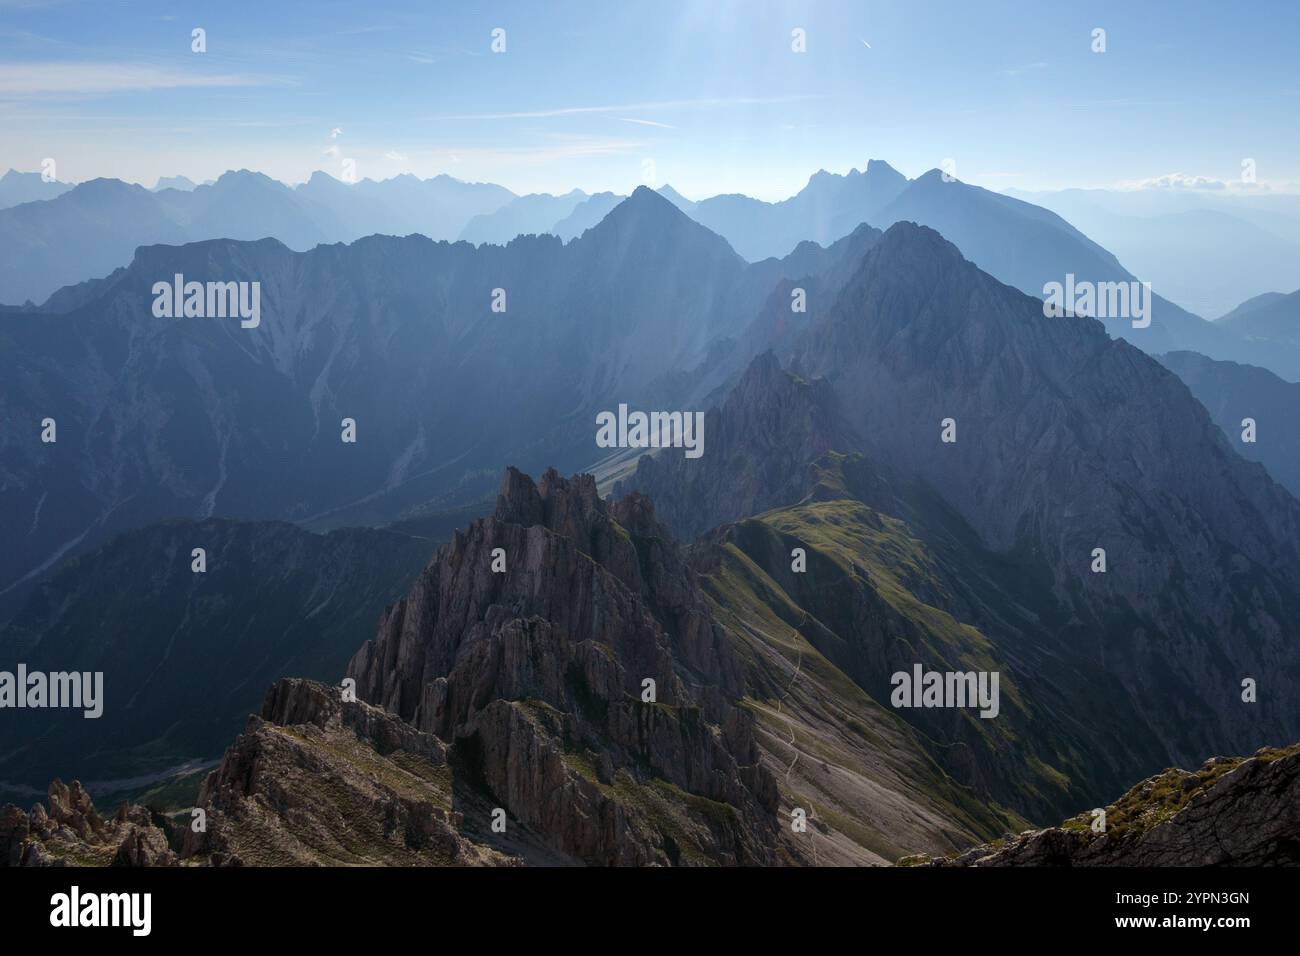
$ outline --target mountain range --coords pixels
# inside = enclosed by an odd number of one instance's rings
[[[373,234],[505,244],[518,235],[550,233],[568,242],[595,226],[624,198],[612,193],[516,196],[499,186],[461,182],[444,175],[425,181],[409,175],[349,185],[321,172],[294,189],[259,174],[241,171],[225,174],[212,185],[152,192],[111,179],[87,182],[52,200],[0,210],[0,240],[15,251],[0,267],[0,301],[42,300],[61,287],[126,266],[138,246],[218,238],[253,239],[272,237],[301,252],[322,243],[347,242]],[[1012,197],[971,186],[935,170],[910,181],[883,161],[871,160],[864,171],[840,175],[819,171],[797,195],[775,204],[740,195],[723,195],[692,203],[667,186],[660,193],[685,214],[726,240],[742,258],[752,261],[789,255],[801,241],[829,245],[866,223],[880,230],[903,220],[934,227],[983,270],[1031,295],[1044,296],[1047,283],[1073,280],[1093,283],[1153,281],[1151,326],[1132,329],[1124,319],[1112,320],[1112,331],[1151,354],[1185,350],[1265,368],[1290,381],[1300,380],[1300,346],[1292,341],[1260,341],[1228,323],[1209,323],[1171,302],[1159,277],[1133,275],[1117,258],[1053,212]]]
[[[251,240],[273,237],[294,250],[308,250],[320,244],[346,242],[374,234],[401,236],[418,233],[436,240],[455,239],[473,216],[494,211],[514,197],[512,192],[495,185],[462,182],[445,175],[423,180],[406,174],[378,183],[367,179],[350,186],[322,172],[294,189],[257,172],[229,171],[209,185],[151,190],[110,178],[86,181],[49,200],[0,209],[0,241],[10,252],[0,264],[0,300],[13,303],[45,299],[59,287],[103,276],[129,263],[137,247],[221,238]]]
[[[99,181],[0,212],[0,227],[32,236],[57,202],[91,254],[148,207],[179,244],[142,243],[124,263],[0,316],[0,414],[0,511],[12,534],[0,567],[0,663],[105,672],[112,707],[102,726],[43,718],[0,756],[0,779],[19,791],[73,773],[101,791],[216,762],[192,800],[212,821],[201,836],[138,806],[101,819],[81,786],[50,785],[48,808],[0,811],[0,855],[9,862],[290,863],[880,864],[907,856],[984,861],[1005,835],[1087,810],[1163,768],[1300,740],[1300,656],[1288,626],[1300,611],[1300,522],[1286,412],[1294,385],[1264,369],[1291,367],[1290,296],[1266,296],[1211,324],[1158,297],[1150,329],[1043,313],[1042,285],[1071,271],[1082,281],[1132,281],[1120,262],[1052,212],[931,173],[911,181],[875,162],[843,178],[821,173],[784,205],[725,196],[693,203],[669,188],[616,196],[519,197],[455,180],[346,185],[320,176],[296,190],[246,172],[186,192]],[[597,446],[595,416],[620,407],[703,411],[704,454]],[[1000,675],[996,716],[961,707],[899,707],[891,686],[912,668]],[[259,283],[261,320],[156,316],[154,285],[185,281]],[[313,240],[313,231],[377,222],[380,192],[402,188],[412,197],[400,215],[437,208],[448,234]],[[225,195],[247,189],[283,237],[188,239],[185,229],[254,229]],[[496,237],[556,215],[579,233]],[[1233,419],[1256,416],[1261,440],[1245,449]]]
[[[719,343],[739,337],[778,282],[809,270],[830,272],[854,247],[849,242],[752,265],[652,191],[643,188],[576,241],[529,235],[502,247],[378,236],[298,253],[273,240],[140,247],[131,266],[53,297],[46,310],[11,313],[0,330],[0,404],[6,420],[32,424],[0,435],[4,466],[0,513],[23,534],[0,562],[0,603],[62,558],[131,527],[163,518],[223,516],[297,521],[318,528],[390,522],[434,500],[452,508],[489,495],[501,460],[537,471],[551,464],[574,470],[599,457],[590,425],[597,411],[680,400],[698,381],[685,373],[705,364]],[[158,320],[151,311],[153,285],[178,274],[192,281],[258,281],[264,312],[259,328],[243,329],[237,320]],[[57,442],[35,440],[46,417],[57,421]],[[357,423],[357,445],[342,442],[343,418]],[[504,311],[492,311],[498,288]]]

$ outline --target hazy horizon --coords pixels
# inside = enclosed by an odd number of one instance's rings
[[[1031,189],[1011,183],[1001,186],[982,186],[998,193],[1031,197],[1076,191],[1094,192],[1182,194],[1191,196],[1226,197],[1300,196],[1300,184],[1286,184],[1288,188],[1274,188],[1266,184],[1256,184],[1256,188],[1239,188],[1238,184],[1219,181],[1194,180],[1179,173],[1153,178],[1149,181]],[[152,180],[93,175],[77,181],[61,177],[56,181],[73,186],[99,179],[114,179],[151,190],[161,188],[164,180],[186,178],[196,187],[212,183],[224,175],[241,172],[263,175],[292,189],[305,184],[317,174],[327,175],[344,186],[366,181],[382,183],[410,175],[424,182],[444,176],[466,184],[500,185],[519,196],[538,195],[562,196],[577,190],[590,195],[618,190],[596,190],[579,183],[550,190],[530,191],[512,187],[509,183],[477,177],[467,170],[458,175],[444,172],[421,175],[410,172],[400,172],[382,176],[364,176],[351,182],[334,171],[318,167],[302,179],[290,180],[282,179],[264,170],[239,166],[225,169],[213,177],[199,180],[181,173],[163,174]],[[798,194],[813,176],[824,173],[842,177],[866,171],[867,161],[858,165],[841,168],[818,168],[810,170],[806,178],[788,194],[750,197],[771,203],[781,202]],[[748,195],[733,189],[720,193],[688,193],[672,182],[662,181],[657,183],[631,182],[620,194],[627,195],[642,185],[658,190],[669,187],[687,200],[695,202],[721,195]],[[870,157],[869,162],[884,162],[911,181],[942,167],[934,166],[914,172],[902,169],[882,157]],[[39,175],[41,170],[9,167],[0,177],[11,172],[26,175]],[[957,176],[958,181],[969,182]]]

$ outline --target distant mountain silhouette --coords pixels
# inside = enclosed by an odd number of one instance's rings
[[[1217,323],[1252,341],[1284,347],[1300,347],[1300,290],[1288,294],[1268,293],[1249,300],[1219,319]],[[1291,381],[1300,380],[1300,376],[1287,376]]]
[[[197,184],[188,178],[182,175],[164,176],[159,178],[152,191],[156,192],[166,189],[175,189],[181,191],[191,191],[197,188]]]
[[[514,193],[492,184],[462,182],[446,174],[424,180],[407,173],[381,182],[367,179],[351,185],[318,171],[307,183],[293,191],[319,208],[319,215],[329,224],[330,241],[348,241],[374,234],[402,236],[417,233],[436,240],[455,240],[474,216],[496,211],[514,199]]]
[[[74,188],[71,184],[56,181],[46,182],[40,173],[30,172],[19,172],[10,168],[0,179],[0,209],[4,209],[24,203],[55,198]]]
[[[661,195],[678,208],[689,215],[697,203],[688,200],[679,193],[668,183],[655,190]]]
[[[185,191],[173,188],[154,192],[115,180],[92,180],[47,201],[0,211],[0,245],[8,251],[0,265],[0,300],[8,304],[42,301],[62,286],[101,276],[129,263],[137,246],[161,243],[172,244],[217,238],[248,239],[274,238],[299,251],[324,243],[354,240],[372,234],[403,235],[418,233],[437,239],[455,239],[473,216],[494,211],[513,199],[513,194],[499,186],[462,182],[445,175],[422,181],[408,174],[378,183],[367,179],[351,186],[320,172],[295,190],[260,173],[241,170],[224,173],[217,181]]]
[[[852,170],[842,177],[822,170],[812,176],[804,189],[791,198],[773,204],[740,195],[721,195],[697,202],[688,212],[691,216],[729,240],[740,254],[751,261],[787,255],[804,239],[826,245],[847,235],[863,221],[878,227],[881,211],[900,194],[907,184],[906,178],[883,161],[871,160],[864,171]]]
[[[24,204],[0,211],[0,244],[7,252],[0,260],[0,294],[7,303],[16,304],[29,300],[43,300],[59,288],[93,278],[102,277],[128,263],[136,247],[160,242],[178,244],[188,241],[192,233],[177,219],[173,208],[145,188],[109,179],[97,179],[82,183],[55,199]]]
[[[576,207],[589,197],[582,191],[576,189],[561,196],[546,194],[531,194],[515,198],[494,212],[474,216],[460,233],[459,238],[477,245],[486,242],[503,245],[520,235],[554,232],[554,226],[573,212]]]
[[[933,170],[911,182],[898,198],[880,213],[878,225],[882,228],[902,220],[932,227],[957,246],[965,257],[1001,281],[1040,298],[1047,282],[1065,283],[1067,272],[1092,283],[1142,281],[1146,277],[1133,275],[1111,254],[1052,212],[1008,196],[956,181],[946,181],[939,170]],[[1128,319],[1106,319],[1107,331],[1114,337],[1126,339],[1149,354],[1186,350],[1266,367],[1288,379],[1300,378],[1300,348],[1262,348],[1229,329],[1195,316],[1162,297],[1160,288],[1153,285],[1151,326],[1134,329]]]
[[[596,225],[615,207],[627,197],[610,192],[601,192],[593,195],[576,206],[571,213],[557,222],[547,231],[566,241],[575,238]]]
[[[1239,317],[1286,298],[1286,294],[1277,292],[1267,292],[1252,297],[1241,303],[1236,307],[1220,316],[1214,321],[1223,321],[1227,319]]]
[[[1071,189],[1049,192],[1029,192],[1011,189],[1006,194],[1054,211],[1117,256],[1131,271],[1152,282],[1163,295],[1194,313],[1209,318],[1222,315],[1239,302],[1263,289],[1300,287],[1300,196],[1268,190],[1146,188],[1142,189]]]

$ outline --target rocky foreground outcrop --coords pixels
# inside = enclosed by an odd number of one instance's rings
[[[286,679],[269,689],[260,716],[254,716],[202,787],[198,803],[206,812],[205,828],[186,831],[182,855],[188,860],[216,865],[495,865],[509,862],[509,855],[480,843],[487,824],[465,832],[465,795],[458,791],[447,763],[447,749],[441,741],[380,709],[358,701],[345,701],[339,688],[299,679]],[[487,819],[479,800],[473,804],[477,815]]]
[[[48,808],[39,804],[28,814],[11,805],[0,811],[0,865],[52,866],[281,865],[508,865],[533,849],[525,837],[495,838],[486,846],[482,827],[466,826],[465,817],[489,819],[490,811],[483,799],[455,787],[442,742],[378,708],[356,701],[345,702],[339,688],[299,679],[285,679],[269,689],[262,708],[228,750],[222,763],[203,783],[196,809],[169,817],[132,804],[122,804],[110,820],[102,820],[81,784],[51,784]]]
[[[899,865],[962,866],[1229,866],[1300,865],[1300,748],[1299,744],[1283,749],[1263,748],[1250,758],[1211,758],[1197,772],[1169,769],[1132,788],[1105,811],[1105,832],[1094,832],[1092,813],[1084,813],[1056,827],[1026,832],[946,858],[905,857]]]
[[[175,839],[168,821],[137,805],[122,804],[112,816],[106,819],[97,812],[89,795],[76,780],[69,787],[56,779],[50,786],[46,804],[37,803],[28,813],[11,804],[0,808],[0,866],[168,866],[177,864],[177,856],[172,845]]]

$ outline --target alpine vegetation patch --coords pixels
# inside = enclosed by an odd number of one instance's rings
[[[1052,281],[1043,284],[1044,314],[1047,318],[1080,317],[1131,319],[1132,328],[1147,328],[1151,321],[1151,282],[1132,281],[1095,283],[1089,280],[1077,281],[1073,273],[1067,273],[1064,283]]]
[[[683,448],[687,459],[695,459],[702,456],[704,449],[704,412],[628,411],[627,404],[619,404],[617,413],[604,410],[596,415],[597,434],[596,443],[599,448]]]
[[[953,708],[980,707],[980,718],[995,718],[1000,711],[999,672],[972,671],[960,672],[925,671],[918,662],[910,674],[902,670],[891,675],[891,705],[896,708]]]
[[[251,329],[260,326],[260,281],[231,281],[185,282],[183,274],[174,274],[173,282],[159,281],[151,286],[154,297],[152,313],[155,318],[215,318],[238,317],[242,328]]]
[[[0,708],[62,708],[83,709],[83,717],[89,719],[100,718],[103,708],[103,672],[29,672],[25,664],[17,664],[16,672],[0,671]]]

